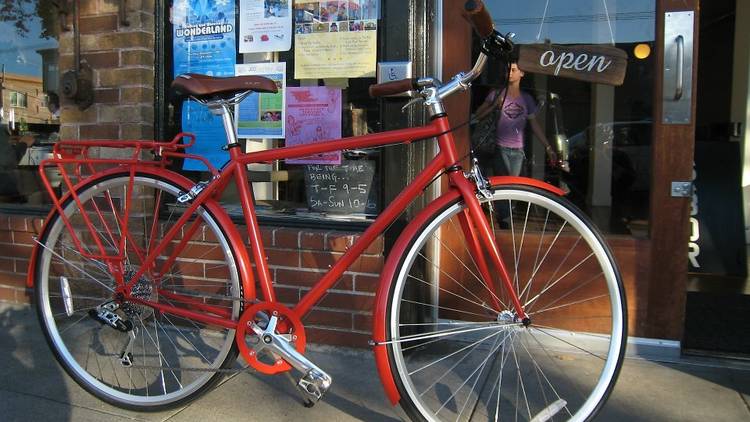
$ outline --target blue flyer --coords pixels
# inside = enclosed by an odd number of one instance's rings
[[[174,76],[186,73],[195,73],[221,77],[234,75],[236,53],[235,2],[231,0],[175,0],[172,7]],[[220,148],[226,144],[226,136],[220,116],[212,115],[204,106],[187,100],[182,107],[182,131],[196,134],[196,144],[188,149],[189,153],[204,156],[216,167],[222,166],[229,158],[228,154]],[[185,160],[184,170],[206,170],[205,166],[197,160]]]

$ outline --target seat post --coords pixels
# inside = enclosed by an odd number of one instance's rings
[[[230,107],[234,104],[222,100],[217,101],[211,101],[206,104],[212,114],[221,116],[225,132],[226,133],[227,145],[235,145],[239,143],[235,131],[233,113],[232,109]]]

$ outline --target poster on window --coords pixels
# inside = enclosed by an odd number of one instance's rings
[[[376,69],[377,35],[379,0],[337,0],[333,1],[298,1],[294,2],[295,58],[294,78],[299,79],[374,77]]]
[[[174,76],[187,73],[195,73],[221,77],[233,76],[236,59],[235,7],[233,2],[225,0],[174,0],[171,17],[173,28],[173,60]],[[226,136],[221,117],[212,115],[204,106],[191,101],[184,101],[182,109],[182,131],[196,134],[197,141],[194,146],[188,149],[189,153],[204,156],[215,166],[222,166],[229,158],[228,153],[220,149],[226,142]],[[206,170],[205,166],[197,160],[184,160],[184,170]]]
[[[287,51],[291,49],[292,35],[292,0],[240,0],[239,4],[240,12],[240,30],[239,49],[240,53],[272,52],[277,51]]]
[[[266,77],[274,81],[278,89],[278,93],[252,93],[237,106],[237,129],[239,138],[263,139],[272,138],[284,138],[285,134],[284,116],[285,100],[286,62],[278,62],[276,63],[264,63],[242,64],[236,65],[235,71],[237,75],[254,75]]]
[[[326,87],[289,87],[287,91],[286,146],[302,145],[316,142],[341,138],[342,115],[341,110],[341,89]],[[337,151],[296,159],[289,159],[285,161],[290,164],[341,164],[341,152]]]

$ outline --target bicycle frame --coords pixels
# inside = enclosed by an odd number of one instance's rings
[[[230,159],[219,174],[211,168],[214,177],[186,208],[181,216],[163,237],[161,243],[142,259],[143,264],[127,283],[123,278],[123,272],[117,266],[117,257],[105,257],[119,286],[116,290],[127,300],[140,303],[158,310],[205,323],[235,329],[237,322],[232,320],[226,310],[168,292],[159,292],[193,309],[187,309],[131,297],[130,292],[136,281],[146,272],[154,269],[157,259],[185,227],[186,233],[175,249],[179,251],[187,244],[191,231],[198,227],[190,224],[190,218],[200,206],[219,197],[232,181],[237,185],[240,203],[248,232],[252,259],[255,264],[262,297],[264,301],[272,302],[276,300],[259,226],[254,208],[252,187],[245,170],[248,164],[269,162],[283,159],[303,157],[319,153],[341,150],[368,148],[437,138],[439,152],[416,177],[385,209],[330,269],[326,272],[291,310],[302,319],[364,251],[442,171],[446,170],[451,188],[459,193],[469,207],[461,217],[461,225],[475,256],[479,257],[480,272],[490,288],[497,289],[489,270],[490,264],[500,271],[503,288],[507,289],[520,319],[526,317],[512,285],[489,225],[480,207],[475,184],[467,179],[460,167],[448,118],[440,115],[427,125],[316,143],[243,154],[237,147],[229,148]],[[256,299],[255,282],[251,271],[247,271],[243,282],[245,300],[252,301]],[[128,160],[124,165],[134,178],[138,160]],[[175,252],[161,265],[166,269],[176,258]],[[125,228],[129,211],[126,207],[124,219],[118,217],[119,224]],[[486,262],[484,254],[480,252],[483,245],[490,254],[490,263]],[[172,152],[168,155],[195,158],[194,156]],[[122,146],[123,142],[103,143],[102,145]],[[59,202],[56,208],[61,213]],[[65,162],[76,161],[68,158]],[[72,187],[67,177],[66,182]]]
[[[376,219],[361,236],[334,265],[291,310],[301,319],[314,306],[367,247],[384,231],[442,170],[447,170],[451,184],[459,191],[470,206],[463,225],[467,236],[472,239],[472,245],[480,258],[484,275],[490,287],[496,289],[489,274],[488,266],[479,250],[480,241],[494,256],[493,263],[504,276],[504,287],[512,291],[512,286],[488,225],[482,214],[475,192],[475,186],[465,178],[458,165],[456,152],[447,117],[437,117],[429,125],[297,146],[285,147],[253,153],[242,153],[236,148],[230,148],[230,161],[224,168],[220,177],[214,179],[195,199],[182,216],[165,235],[162,245],[167,245],[188,221],[193,212],[207,199],[220,196],[232,179],[238,187],[240,203],[248,232],[253,260],[256,267],[263,299],[270,302],[276,301],[275,295],[252,199],[252,187],[244,170],[248,164],[302,157],[324,152],[348,149],[375,147],[398,143],[407,143],[436,136],[441,151]],[[168,313],[172,313],[198,321],[215,324],[229,328],[236,328],[236,322],[159,303],[153,303],[133,298],[134,300]],[[163,251],[164,247],[156,247],[146,259],[145,263],[131,281],[123,285],[122,292],[128,298],[130,288]],[[254,297],[254,280],[242,281],[250,295]],[[520,317],[525,318],[518,298],[512,293],[513,301]],[[219,310],[206,305],[201,305],[202,310],[221,315]],[[162,265],[169,265],[171,260]]]

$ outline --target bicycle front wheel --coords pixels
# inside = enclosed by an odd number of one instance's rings
[[[148,174],[137,174],[132,180],[127,172],[98,178],[79,190],[80,205],[70,197],[63,205],[64,213],[70,223],[69,228],[59,213],[53,214],[39,240],[40,244],[35,275],[37,307],[41,325],[54,355],[69,375],[88,391],[101,399],[118,406],[138,410],[156,410],[176,406],[194,398],[220,380],[220,369],[231,365],[237,357],[233,330],[201,323],[123,300],[114,291],[117,286],[113,272],[121,271],[125,280],[130,280],[139,272],[148,254],[162,244],[163,236],[186,210],[175,200],[182,192],[178,185],[164,178]],[[229,242],[216,218],[209,209],[200,206],[179,234],[138,279],[133,288],[132,296],[189,310],[200,310],[203,305],[219,309],[230,319],[238,319],[242,309],[242,291],[236,263]],[[118,260],[95,258],[103,256],[94,238],[99,240],[108,256],[122,256]]]
[[[517,316],[511,300],[487,254],[471,237],[466,208],[460,200],[435,213],[410,242],[391,284],[387,326],[387,343],[392,369],[404,410],[415,420],[520,420],[535,421],[558,420],[588,420],[602,406],[614,385],[623,359],[626,333],[626,305],[619,272],[603,238],[588,219],[566,200],[534,188],[515,186],[492,189],[492,198],[482,200],[482,206],[492,228],[511,281],[531,324],[525,324]]]

